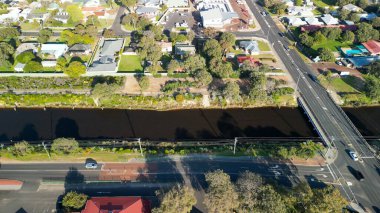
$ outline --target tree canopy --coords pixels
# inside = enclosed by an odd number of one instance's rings
[[[210,58],[208,59],[217,58],[221,58],[222,56],[222,52],[223,52],[222,48],[219,43],[216,39],[208,39],[205,43],[203,49],[204,53]]]
[[[64,69],[64,73],[70,77],[73,78],[77,78],[86,73],[86,66],[81,63],[82,62],[77,61],[73,61]]]
[[[157,191],[156,193],[160,201],[160,205],[159,207],[152,210],[153,213],[189,213],[192,209],[193,205],[197,204],[196,203],[196,198],[194,192],[194,190],[186,186],[178,185],[170,189],[168,192],[164,193],[160,191]]]
[[[25,65],[23,69],[24,72],[36,72],[43,71],[43,67],[41,63],[42,62],[32,60],[30,61],[28,61]]]
[[[38,42],[40,43],[44,43],[48,42],[50,38],[53,34],[53,31],[52,30],[48,28],[43,28],[45,29],[40,30],[39,35],[37,39]]]
[[[78,193],[74,191],[71,191],[64,195],[62,202],[62,206],[66,208],[67,210],[71,211],[80,210],[85,204],[87,200],[88,196],[82,193]]]
[[[74,4],[71,4],[66,7],[67,14],[68,12],[70,19],[73,23],[78,23],[83,20],[84,16],[82,12],[82,11],[78,5]]]
[[[78,150],[79,146],[79,144],[75,139],[63,138],[58,138],[54,140],[51,146],[51,150],[56,153],[61,154],[69,154],[74,152]]]

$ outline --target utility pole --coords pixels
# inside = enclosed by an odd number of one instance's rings
[[[138,138],[139,148],[140,148],[141,156],[143,156],[143,152],[141,144],[141,138]]]
[[[49,159],[51,158],[49,151],[48,151],[45,143],[44,142],[43,140],[42,144],[44,148],[48,155]]]
[[[238,140],[237,136],[236,138],[235,136],[234,143],[234,148],[233,152],[234,156],[236,152],[236,147]]]

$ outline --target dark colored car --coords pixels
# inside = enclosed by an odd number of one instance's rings
[[[290,48],[286,45],[284,45],[284,48],[288,51],[290,51]]]
[[[284,33],[279,32],[281,33],[278,34],[282,37],[285,37]]]

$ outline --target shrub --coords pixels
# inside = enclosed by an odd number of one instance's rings
[[[65,207],[68,211],[79,210],[84,206],[87,200],[87,195],[86,195],[82,193],[78,193],[74,191],[69,191],[64,197],[62,203],[63,207]]]
[[[36,61],[29,61],[29,63],[28,61],[23,69],[24,72],[36,72],[43,71],[43,67],[41,63]]]
[[[33,147],[27,142],[26,141],[22,141],[22,142],[15,143],[12,151],[12,154],[16,156],[24,156],[31,153],[33,151]]]
[[[18,55],[17,54],[16,60],[21,63],[25,64],[30,61],[36,57],[32,51],[27,51],[23,52]]]
[[[59,138],[54,140],[51,148],[53,152],[54,152],[58,154],[69,154],[74,152],[78,150],[79,146],[79,143],[74,139],[63,138]]]

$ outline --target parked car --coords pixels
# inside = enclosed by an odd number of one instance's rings
[[[98,163],[86,163],[85,166],[86,169],[96,169],[98,165],[96,164]]]
[[[351,158],[355,161],[358,161],[359,159],[357,155],[354,151],[349,151],[349,154]]]

